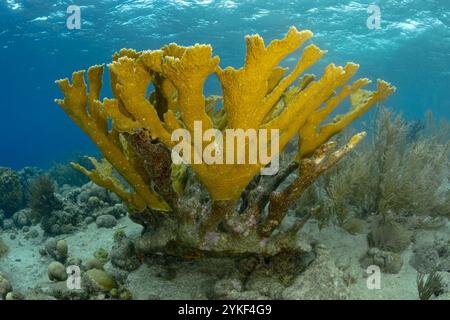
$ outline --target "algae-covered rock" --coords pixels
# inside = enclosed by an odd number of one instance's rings
[[[82,284],[83,288],[90,293],[101,293],[99,292],[108,293],[113,289],[117,287],[117,285],[114,279],[108,275],[105,271],[97,269],[92,269],[85,272],[82,277]]]
[[[99,186],[91,182],[89,182],[81,187],[80,192],[76,196],[76,202],[81,205],[88,203],[90,197],[95,197],[105,203],[112,204],[116,204],[121,202],[118,197],[110,191]]]
[[[213,288],[212,297],[210,297],[214,299],[227,300],[267,300],[271,298],[262,294],[256,290],[244,290],[243,283],[237,278],[225,278],[227,279],[222,279],[216,282]]]
[[[103,248],[99,248],[94,252],[93,256],[97,259],[103,264],[105,264],[109,259],[109,255],[108,251],[107,251]]]
[[[307,269],[307,270],[296,278],[293,284],[284,290],[282,294],[282,299],[295,300],[338,300],[349,299],[350,295],[350,292],[344,281],[344,274],[336,265],[332,256],[329,251],[321,246],[316,247],[317,257]]]
[[[270,300],[270,297],[262,295],[260,292],[256,291],[249,290],[249,291],[236,292],[232,292],[229,297],[229,299],[234,300]]]
[[[57,260],[60,260],[64,261],[67,259],[68,253],[68,246],[66,241],[64,240],[58,240],[56,244],[56,253],[58,258],[61,258]]]
[[[28,240],[29,239],[33,239],[38,238],[40,234],[38,230],[36,229],[33,229],[29,230],[29,232],[25,234],[24,238]],[[24,227],[24,229],[26,228],[28,227]]]
[[[65,263],[67,259],[68,255],[68,246],[65,240],[58,240],[54,238],[50,238],[46,241],[45,246],[45,252],[51,256],[53,258],[58,261],[62,263]]]
[[[116,205],[106,207],[100,210],[99,212],[99,216],[104,215],[109,215],[113,216],[117,219],[119,219],[124,216],[126,216],[128,211],[127,210],[126,206],[122,204],[114,204]]]
[[[81,267],[82,265],[82,260],[80,258],[72,256],[69,256],[66,261],[65,265],[68,266],[76,266]]]
[[[23,209],[13,214],[12,218],[15,224],[18,228],[29,226],[32,224],[32,218],[31,209],[26,208],[28,209]]]
[[[244,291],[250,291],[257,292],[261,295],[275,299],[280,299],[283,291],[287,286],[291,285],[294,279],[302,272],[303,272],[310,261],[310,253],[287,253],[285,254],[280,254],[276,256],[264,259],[241,259],[238,263],[238,269],[242,271],[245,275]]]
[[[88,259],[85,263],[84,266],[86,270],[96,269],[103,270],[104,264],[102,262],[95,258],[90,258],[92,259]]]
[[[23,195],[22,188],[20,182],[19,177],[16,172],[8,168],[0,167],[0,209],[5,212],[6,217],[11,217],[14,213],[20,209],[23,203]]]
[[[86,291],[79,289],[69,289],[66,281],[57,281],[59,282],[46,283],[41,285],[37,287],[40,293],[43,294],[48,295],[60,300],[71,300],[88,299],[89,297]]]
[[[57,261],[53,261],[55,262],[50,263],[48,267],[48,276],[51,281],[63,281],[67,280],[68,275],[67,274],[65,266],[61,263]]]
[[[111,258],[111,263],[118,268],[130,271],[136,270],[140,265],[141,263],[137,256],[136,250],[133,241],[125,236],[118,236],[116,233],[115,240],[110,254]]]
[[[264,275],[258,276],[258,273],[253,273],[246,282],[245,287],[246,291],[254,291],[258,292],[262,295],[267,296],[273,299],[280,299],[282,293],[285,288],[282,284],[276,277],[272,277]]]
[[[112,297],[121,300],[132,300],[133,298],[132,294],[126,287],[122,287],[120,288],[116,288],[112,289],[110,293]]]
[[[87,225],[88,225],[94,222],[96,220],[92,217],[89,216],[84,219],[84,224]]]
[[[96,223],[98,228],[111,228],[117,225],[117,221],[115,217],[111,215],[101,215],[96,219]]]
[[[237,278],[225,278],[227,279],[222,279],[217,281],[214,285],[213,290],[213,298],[216,299],[229,299],[229,297],[237,292],[241,292],[243,289],[243,284],[241,280]]]
[[[75,226],[78,222],[79,215],[77,216],[79,212],[77,211],[60,210],[56,210],[51,212],[51,214],[43,216],[41,222],[41,227],[47,234],[52,235],[57,235],[70,233],[75,230]]]
[[[14,228],[14,223],[13,219],[4,219],[3,222],[3,229],[6,230],[10,230]]]
[[[401,255],[392,252],[384,251],[380,250],[376,248],[371,248],[364,257],[362,257],[360,261],[363,268],[366,268],[372,265],[376,265],[384,272],[393,274],[397,274],[401,269],[403,265],[403,260]]]
[[[91,211],[95,211],[100,209],[106,206],[107,204],[103,201],[99,199],[99,198],[95,196],[91,196],[88,200],[86,204],[86,206],[87,210]]]

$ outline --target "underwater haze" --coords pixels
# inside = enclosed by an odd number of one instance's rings
[[[0,109],[1,114],[0,133],[0,165],[18,169],[24,166],[47,167],[55,162],[71,159],[76,155],[95,154],[95,147],[54,102],[54,98],[60,98],[60,93],[53,81],[69,76],[73,70],[87,69],[91,65],[108,63],[113,53],[123,48],[134,48],[139,50],[156,49],[172,41],[184,46],[199,43],[212,44],[216,55],[220,55],[222,67],[228,66],[241,67],[245,51],[244,35],[259,33],[267,42],[285,34],[290,26],[296,26],[299,30],[308,29],[314,33],[314,43],[328,52],[317,71],[330,62],[338,64],[353,61],[361,65],[360,75],[373,79],[384,79],[397,86],[397,92],[386,104],[404,113],[408,119],[421,118],[427,110],[431,110],[439,117],[450,117],[450,2],[446,0],[381,0],[375,2],[381,10],[380,27],[374,29],[368,28],[367,21],[371,15],[367,8],[375,1],[323,0],[310,1],[262,0],[139,0],[135,1],[103,0],[94,1],[0,0]],[[67,25],[67,7],[73,3],[81,8],[81,29],[68,30]],[[205,89],[205,94],[220,93],[218,82],[211,78]]]

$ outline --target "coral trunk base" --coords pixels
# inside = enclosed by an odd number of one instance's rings
[[[139,222],[145,226],[141,236],[136,243],[136,248],[141,255],[164,254],[188,258],[201,256],[224,257],[263,256],[267,257],[289,252],[297,254],[311,252],[312,248],[308,241],[295,232],[283,232],[275,233],[269,237],[262,237],[258,232],[257,227],[250,231],[246,230],[245,234],[236,233],[225,231],[210,231],[205,233],[200,224],[194,224],[190,221],[184,221],[174,217],[177,215],[169,213],[163,215],[147,210],[146,212],[139,215]],[[147,223],[142,223],[144,215]]]

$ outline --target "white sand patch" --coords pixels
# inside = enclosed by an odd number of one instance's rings
[[[38,238],[28,240],[24,238],[24,233],[20,232],[16,233],[8,231],[4,231],[0,232],[0,235],[9,248],[9,252],[7,256],[0,259],[0,271],[4,273],[14,289],[19,291],[24,292],[33,287],[37,283],[47,280],[47,267],[46,258],[41,256],[39,253],[39,248],[43,246],[45,240],[42,234],[42,230],[38,227],[32,227],[38,230],[40,234]],[[16,234],[16,239],[12,240],[10,238],[12,234]]]

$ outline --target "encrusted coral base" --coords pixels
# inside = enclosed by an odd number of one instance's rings
[[[293,255],[307,253],[311,252],[312,248],[308,240],[297,234],[297,227],[293,227],[286,232],[278,232],[268,237],[261,236],[255,227],[252,231],[246,230],[245,234],[216,231],[212,231],[204,233],[201,225],[193,223],[188,219],[184,220],[176,219],[174,214],[167,214],[161,218],[161,213],[155,213],[148,210],[144,213],[139,214],[139,222],[142,224],[144,216],[148,218],[147,223],[151,221],[151,225],[144,222],[144,230],[141,236],[136,242],[136,247],[139,253],[145,255],[149,255],[159,253],[188,258],[194,258],[198,256],[235,257],[244,256],[274,256],[284,253],[290,253]],[[132,219],[137,219],[134,214]]]

